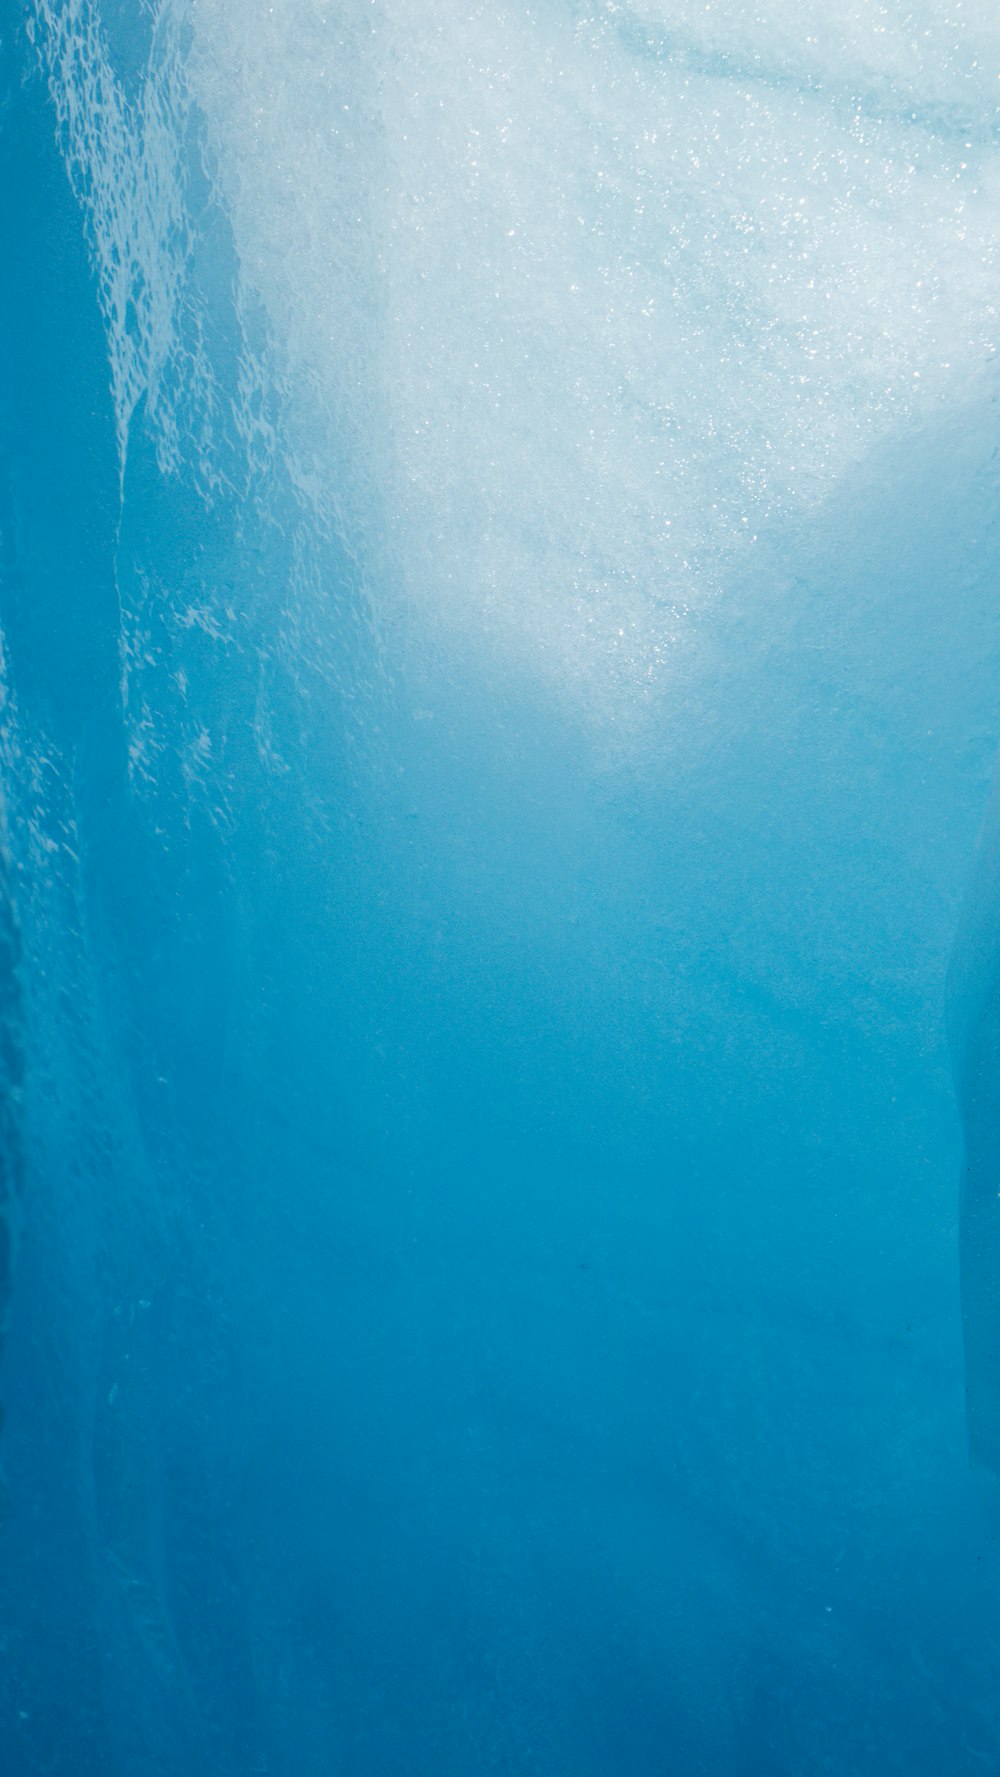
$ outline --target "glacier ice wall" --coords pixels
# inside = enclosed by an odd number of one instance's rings
[[[995,1464],[992,1189],[996,884],[987,796],[998,732],[996,251],[998,30],[990,7],[661,5],[231,4],[229,0],[7,0],[1,14],[0,741],[5,837],[0,887],[0,1228],[0,1298],[9,1297],[0,1561],[0,1768],[17,1775],[599,1773],[973,1773],[1000,1767],[1000,1567],[992,1509],[968,1457]]]

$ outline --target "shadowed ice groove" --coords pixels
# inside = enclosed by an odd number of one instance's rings
[[[966,898],[950,971],[951,1013],[955,1041],[957,1085],[965,1135],[961,1191],[961,1278],[969,1447],[973,1460],[1000,1478],[1000,798],[995,785],[986,815],[975,869]]]

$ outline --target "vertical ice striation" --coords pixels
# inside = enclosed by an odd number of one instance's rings
[[[20,1216],[21,1164],[22,1157],[20,1106],[23,1070],[23,1041],[19,973],[20,944],[10,877],[10,860],[5,846],[0,858],[0,1336],[5,1334],[17,1233]]]

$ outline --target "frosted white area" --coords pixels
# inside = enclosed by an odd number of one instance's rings
[[[995,343],[1000,33],[994,4],[742,4],[460,5],[457,0],[285,0],[194,0],[196,92],[210,120],[245,273],[260,290],[311,401],[315,443],[302,479],[335,505],[345,531],[382,562],[417,609],[468,621],[598,705],[660,674],[687,610],[714,594],[764,527],[807,516],[874,443],[969,395]],[[335,477],[322,428],[338,439]]]

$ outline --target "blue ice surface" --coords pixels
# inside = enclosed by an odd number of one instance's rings
[[[1000,1456],[994,1163],[998,1076],[995,831],[987,810],[1000,656],[994,385],[869,449],[794,533],[777,520],[698,617],[698,651],[635,745],[615,750],[548,681],[472,640],[414,648],[405,618],[373,623],[364,546],[309,505],[270,319],[241,288],[233,227],[197,106],[163,114],[184,178],[158,250],[179,252],[184,279],[170,347],[155,355],[154,257],[129,232],[128,163],[88,161],[59,108],[59,45],[82,65],[98,37],[129,115],[179,10],[7,3],[0,19],[0,605],[6,853],[0,890],[0,1290],[7,1313],[0,1552],[0,1769],[6,1777],[330,1777],[653,1777],[968,1777],[1000,1770],[1000,1549],[989,1472]],[[146,269],[115,319],[95,211]],[[350,437],[324,470],[349,477]]]

